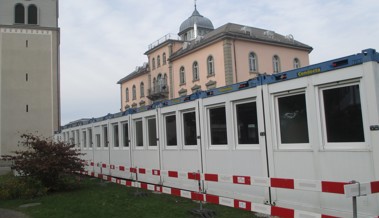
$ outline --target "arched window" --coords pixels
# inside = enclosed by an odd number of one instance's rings
[[[193,81],[195,81],[199,80],[199,68],[198,63],[196,60],[193,64]]]
[[[155,58],[152,58],[152,69],[155,69]]]
[[[13,21],[17,24],[24,24],[25,22],[25,9],[23,5],[21,4],[17,4],[15,7],[15,21]]]
[[[38,24],[38,14],[37,7],[34,5],[29,5],[28,8],[28,24]]]
[[[182,66],[180,69],[180,84],[185,84],[185,68]]]
[[[126,102],[129,102],[129,90],[130,89],[126,88],[125,95]]]
[[[166,57],[166,53],[163,53],[162,58],[163,60],[162,61],[163,63],[161,64],[166,65],[166,61],[167,61]]]
[[[255,53],[253,52],[252,51],[249,55],[249,71],[252,72],[258,72],[257,57]]]
[[[293,62],[293,65],[294,69],[300,68],[301,67],[300,60],[297,58],[295,58]]]
[[[215,73],[214,64],[214,60],[212,56],[209,56],[207,60],[208,75],[214,75]]]
[[[158,54],[157,59],[157,67],[160,67],[160,56]]]
[[[278,56],[276,55],[274,55],[273,58],[273,72],[275,73],[279,73],[281,71],[280,68],[280,60]]]
[[[145,83],[141,82],[140,87],[140,96],[143,97],[144,97],[144,84]]]
[[[136,100],[136,87],[137,86],[133,85],[132,90],[132,99],[135,100]]]

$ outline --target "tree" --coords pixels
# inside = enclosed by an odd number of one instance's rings
[[[12,169],[15,170],[23,176],[40,181],[44,187],[48,188],[48,190],[54,191],[68,188],[67,187],[67,176],[78,171],[83,171],[84,167],[83,161],[79,158],[82,154],[78,150],[74,149],[75,145],[66,143],[60,141],[56,142],[50,139],[46,139],[30,134],[24,134],[20,136],[23,140],[20,144],[26,148],[25,150],[15,151],[13,155],[2,156],[6,159],[12,161]]]

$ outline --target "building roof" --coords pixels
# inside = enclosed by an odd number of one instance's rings
[[[117,84],[121,84],[130,80],[137,77],[147,73],[149,72],[149,67],[147,63],[144,63],[144,65],[136,68],[136,70],[126,76],[118,81]]]
[[[209,29],[213,31],[214,27],[211,21],[207,18],[203,16],[197,11],[196,6],[194,11],[190,17],[184,21],[182,23],[180,26],[178,35],[180,35],[185,32],[194,27],[195,22],[197,26],[199,28]]]
[[[312,52],[313,48],[305,44],[295,40],[292,35],[285,36],[278,34],[273,31],[231,23],[228,23],[224,25],[191,42],[187,42],[186,46],[179,50],[170,57],[170,60],[173,60],[181,56],[197,49],[205,45],[213,42],[218,39],[227,37],[240,39],[252,41],[257,41],[262,43],[273,44],[279,45],[287,47],[292,47],[305,50]]]

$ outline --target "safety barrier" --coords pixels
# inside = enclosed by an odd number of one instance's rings
[[[351,184],[350,182],[337,182],[331,181],[309,180],[298,179],[280,178],[272,178],[256,177],[237,175],[229,175],[205,173],[193,172],[184,172],[169,170],[148,169],[142,168],[128,168],[124,166],[112,165],[102,164],[98,163],[97,166],[101,166],[103,168],[108,168],[114,170],[118,169],[120,171],[132,173],[136,173],[154,176],[166,176],[172,178],[195,180],[201,180],[209,182],[216,182],[246,185],[258,186],[276,188],[289,189],[305,191],[310,191],[326,193],[341,194],[346,194],[344,186]],[[362,188],[361,195],[379,193],[379,181],[372,181],[374,182],[360,184]],[[94,166],[93,161],[90,166]]]
[[[239,185],[246,185],[297,190],[318,192],[325,193],[342,194],[349,198],[353,197],[353,208],[354,217],[357,217],[356,206],[356,197],[372,194],[379,193],[379,181],[375,181],[366,183],[325,181],[281,178],[255,178],[250,176],[230,175],[215,174],[195,172],[183,172],[171,170],[165,170],[151,169],[132,167],[127,167],[120,165],[108,165],[104,163],[97,163],[97,167],[135,174],[139,174],[155,176],[166,176],[170,178],[184,179],[202,181],[227,183]],[[190,199],[197,201],[201,201],[255,212],[273,216],[286,217],[291,217],[328,218],[336,216],[327,215],[287,208],[262,204],[215,195],[207,194],[199,187],[199,192],[190,191],[161,185],[152,184],[136,181],[132,179],[122,179],[103,174],[90,171],[85,171],[80,173],[129,187],[133,187],[172,195]],[[86,161],[86,165],[94,167],[96,163]]]

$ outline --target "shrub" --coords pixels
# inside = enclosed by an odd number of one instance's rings
[[[15,155],[2,156],[6,159],[12,161],[12,169],[17,171],[22,176],[27,177],[27,181],[37,181],[44,187],[51,191],[55,191],[67,189],[71,185],[67,176],[74,172],[81,171],[85,168],[80,158],[81,154],[78,150],[74,149],[74,145],[63,142],[56,142],[50,139],[46,139],[30,134],[24,134],[20,136],[23,140],[20,144],[27,149],[13,152]]]
[[[47,191],[47,188],[43,187],[41,183],[39,181],[26,177],[15,177],[11,174],[7,174],[9,175],[2,176],[2,178],[0,184],[0,200],[14,199],[19,198],[32,198],[41,196],[46,195]]]

